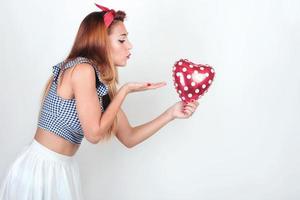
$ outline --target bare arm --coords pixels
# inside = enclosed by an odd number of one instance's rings
[[[130,142],[128,146],[131,147],[132,147],[142,142],[154,134],[158,131],[164,126],[168,123],[173,120],[172,116],[166,112],[164,112],[156,118],[149,122],[135,127],[133,129]]]
[[[76,101],[76,109],[78,113],[78,117],[84,133],[86,139],[90,142],[95,144],[99,142],[104,136],[107,132],[111,126],[116,116],[120,109],[120,107],[128,93],[154,89],[161,87],[165,85],[165,83],[157,83],[149,85],[146,83],[128,83],[122,86],[118,91],[116,95],[112,100],[104,113],[101,113],[100,104],[95,87],[95,74],[94,70],[92,66],[88,64],[77,64],[72,72],[71,81],[72,87]]]
[[[105,133],[108,131],[112,124],[116,116],[120,109],[120,107],[124,100],[127,94],[126,88],[125,87],[121,87],[116,95],[110,103],[106,110],[102,115],[100,123],[100,132]]]
[[[111,102],[107,109],[104,113],[101,113],[100,103],[98,97],[97,93],[95,89],[95,74],[94,70],[92,66],[88,64],[80,64],[76,66],[72,72],[72,88],[75,96],[76,102],[76,107],[81,125],[86,139],[90,142],[95,144],[99,142],[104,136],[112,124],[115,117],[119,109],[127,94],[126,88],[122,87]]]
[[[133,127],[130,125],[126,116],[122,109],[121,109],[119,113],[119,118],[118,125],[116,133],[116,136],[126,147],[131,148],[136,145],[142,142],[151,136],[173,119],[169,113],[165,112],[153,120],[147,123],[143,124],[139,126]]]
[[[116,133],[117,138],[123,143],[126,147],[131,148],[142,142],[150,137],[158,131],[167,124],[176,118],[188,118],[191,116],[198,106],[198,102],[196,102],[185,104],[182,102],[178,102],[172,106],[156,118],[144,124],[134,127],[130,125],[126,116],[122,109],[120,110],[118,127]]]

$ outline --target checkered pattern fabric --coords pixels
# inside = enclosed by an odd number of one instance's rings
[[[40,115],[38,122],[38,127],[45,129],[58,135],[71,142],[76,144],[80,144],[84,136],[80,123],[76,109],[76,99],[64,99],[60,97],[57,93],[57,81],[60,71],[65,69],[70,68],[80,63],[87,63],[91,64],[94,68],[96,72],[96,77],[99,83],[96,89],[97,91],[100,107],[101,105],[101,111],[104,112],[104,109],[102,103],[102,97],[108,94],[108,87],[101,81],[100,74],[96,66],[95,66],[86,58],[82,57],[78,57],[70,61],[66,62],[65,61],[53,66],[53,72],[54,78],[49,91],[43,103]]]

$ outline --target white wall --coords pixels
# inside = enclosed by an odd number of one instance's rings
[[[169,0],[153,1],[148,0],[112,1],[104,0],[99,3],[112,8],[125,10],[129,16],[126,23],[130,39],[134,46],[131,59],[126,68],[120,69],[121,84],[130,81],[165,81],[169,84],[162,89],[129,95],[123,106],[132,125],[138,125],[154,118],[179,99],[173,87],[171,72],[173,63],[180,58],[187,58],[196,63],[208,63],[215,68],[216,78],[209,92],[201,99],[199,108],[190,120],[175,120],[146,141],[129,150],[115,139],[105,144],[93,145],[84,141],[77,155],[81,170],[83,188],[87,199],[126,200],[217,200],[221,199],[242,200],[292,200],[300,198],[300,134],[299,122],[300,116],[300,81],[299,58],[300,44],[299,33],[300,29],[299,0],[255,0],[251,1],[189,0],[178,2]],[[0,87],[1,95],[0,126],[1,142],[0,155],[1,159],[0,176],[2,181],[5,171],[23,146],[32,140],[35,131],[41,93],[45,83],[51,72],[51,67],[65,57],[70,49],[80,22],[90,12],[97,10],[92,1],[43,1],[1,1],[0,12],[0,56],[1,60]]]

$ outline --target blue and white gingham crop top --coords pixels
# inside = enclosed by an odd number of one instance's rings
[[[80,144],[84,136],[77,113],[76,108],[76,102],[75,98],[71,99],[64,99],[60,97],[57,93],[57,81],[60,71],[74,66],[81,63],[88,63],[92,65],[95,69],[96,81],[96,88],[102,113],[104,112],[110,101],[108,94],[108,88],[105,84],[101,82],[100,73],[97,68],[87,58],[82,57],[78,57],[70,61],[58,63],[57,65],[53,66],[53,75],[54,77],[52,82],[48,93],[43,103],[39,119],[38,120],[38,127],[44,129],[64,138],[72,143]]]

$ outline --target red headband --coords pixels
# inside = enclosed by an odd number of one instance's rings
[[[105,26],[108,28],[111,23],[113,22],[115,15],[115,11],[112,9],[110,9],[106,7],[99,5],[95,3],[95,5],[103,11],[107,11],[106,12],[103,17],[104,19]]]

